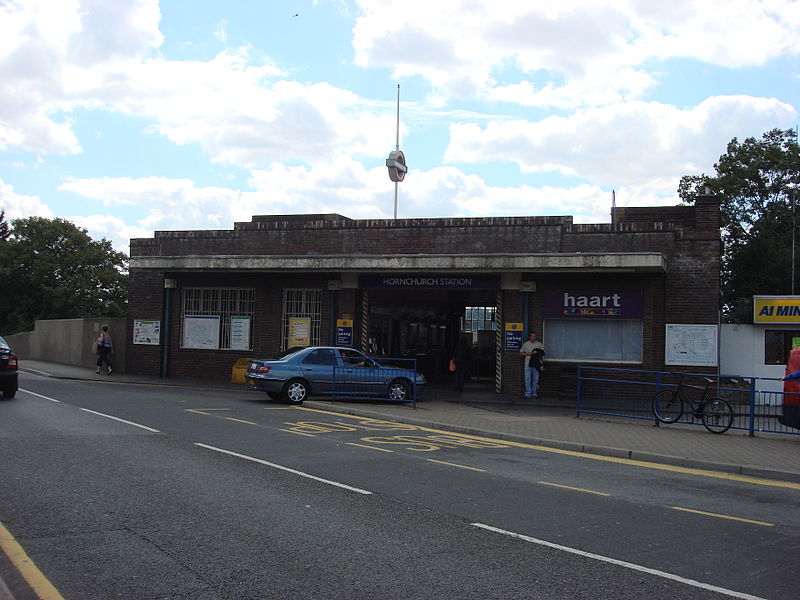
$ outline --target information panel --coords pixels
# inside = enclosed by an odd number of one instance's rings
[[[289,347],[300,346],[309,346],[311,343],[311,318],[304,317],[300,318],[289,318]]]
[[[185,315],[183,325],[183,348],[206,349],[219,349],[219,342],[220,320],[220,316],[193,316]]]
[[[666,333],[665,365],[704,366],[718,366],[718,325],[666,324]]]
[[[250,350],[250,340],[251,318],[244,316],[235,316],[230,318],[231,328],[231,335],[230,346],[232,350]]]
[[[148,345],[160,345],[160,320],[135,320],[133,322],[133,344]]]

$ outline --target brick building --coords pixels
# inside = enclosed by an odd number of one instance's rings
[[[128,371],[167,377],[195,376],[222,379],[230,377],[232,365],[238,358],[270,356],[293,344],[351,345],[375,355],[417,357],[419,368],[433,384],[449,380],[447,364],[459,336],[468,336],[476,350],[474,383],[503,394],[519,393],[522,367],[515,345],[527,330],[537,330],[547,350],[547,368],[540,381],[544,394],[555,395],[574,388],[574,366],[585,363],[656,371],[665,368],[665,329],[668,324],[716,324],[718,320],[720,235],[718,200],[705,196],[693,206],[613,208],[611,224],[574,224],[571,217],[540,217],[353,220],[337,214],[254,216],[251,222],[235,224],[233,230],[155,232],[153,238],[131,239],[129,310]]]

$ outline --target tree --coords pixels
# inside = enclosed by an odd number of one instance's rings
[[[0,315],[0,334],[10,334],[33,329],[35,320],[42,319],[123,316],[126,308],[127,270],[127,255],[114,250],[110,242],[104,239],[93,241],[86,231],[65,220],[31,217],[13,221],[6,238],[0,238],[0,306],[4,307]]]
[[[716,175],[688,175],[681,178],[678,193],[683,202],[692,204],[698,196],[709,192],[720,198],[723,248],[721,259],[722,314],[727,321],[747,321],[752,317],[748,308],[753,295],[787,295],[792,293],[792,236],[794,225],[794,195],[800,202],[800,152],[795,131],[774,129],[764,134],[760,140],[752,137],[740,142],[735,138],[727,145],[727,150],[714,166]]]

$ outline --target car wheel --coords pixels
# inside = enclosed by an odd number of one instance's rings
[[[6,389],[2,391],[3,398],[7,398],[9,399],[14,398],[17,390],[16,388],[12,388],[10,389]]]
[[[296,379],[286,383],[283,390],[283,396],[286,401],[292,404],[301,404],[308,396],[310,391],[308,385],[304,380]]]
[[[392,400],[396,400],[400,401],[408,399],[410,395],[410,384],[407,380],[401,379],[396,379],[391,382],[388,389],[388,398]]]

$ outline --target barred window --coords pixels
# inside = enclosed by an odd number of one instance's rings
[[[292,346],[314,346],[320,344],[322,289],[294,289],[288,288],[283,290],[282,333],[282,350]],[[307,328],[300,329],[298,325],[307,325]]]
[[[496,308],[492,307],[466,307],[461,322],[461,332],[465,333],[496,330],[495,320]]]
[[[184,288],[181,321],[181,347],[186,348],[220,349],[229,350],[250,350],[252,346],[252,336],[255,300],[255,289],[249,288]]]

